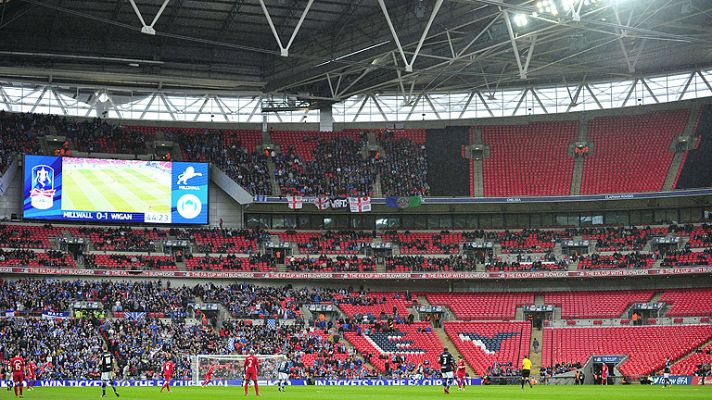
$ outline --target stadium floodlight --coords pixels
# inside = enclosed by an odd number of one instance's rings
[[[525,27],[528,23],[528,19],[526,15],[522,14],[517,14],[513,16],[513,21],[517,27]]]
[[[558,8],[554,0],[539,0],[536,4],[537,11],[541,14],[546,13],[555,16],[559,14]]]

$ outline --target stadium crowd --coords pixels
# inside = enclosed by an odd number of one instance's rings
[[[89,318],[79,319],[42,319],[30,318],[26,319],[6,318],[0,318],[0,343],[2,360],[8,360],[20,352],[25,355],[28,360],[32,360],[39,369],[38,379],[97,379],[99,375],[97,367],[100,353],[104,342],[99,334],[98,321]]]
[[[345,137],[340,137],[328,139],[318,138],[311,138],[307,136],[305,140],[316,140],[317,144],[314,150],[314,161],[305,162],[298,156],[293,146],[289,148],[274,160],[276,165],[275,177],[282,190],[282,194],[298,194],[308,196],[372,196],[374,177],[374,170],[371,161],[362,157],[361,151],[364,143],[365,136],[359,141]]]
[[[227,136],[230,132],[219,130],[206,130],[198,134],[190,134],[180,131],[174,131],[170,137],[180,145],[184,155],[184,159],[205,162],[211,162],[219,168],[248,191],[253,194],[271,195],[272,191],[266,156],[256,151],[248,151],[239,140],[233,143]]]
[[[383,193],[393,196],[428,195],[430,190],[427,181],[427,156],[424,144],[417,144],[406,138],[396,139],[393,131],[385,131],[380,136],[379,140],[385,154],[376,161],[376,171],[380,176]]]

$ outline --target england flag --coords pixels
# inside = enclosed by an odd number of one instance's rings
[[[349,197],[348,200],[351,213],[352,212],[356,213],[371,212],[371,201],[370,197]]]
[[[303,198],[300,196],[287,196],[288,207],[291,209],[301,209],[303,205]]]

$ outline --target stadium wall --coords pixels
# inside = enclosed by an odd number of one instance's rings
[[[215,226],[219,225],[221,217],[223,221],[223,226],[239,228],[243,227],[243,207],[234,200],[224,191],[211,181],[209,184],[209,210],[208,214],[209,224]]]
[[[3,176],[4,178],[11,177],[4,183],[3,192],[0,196],[0,220],[7,220],[22,218],[22,198],[23,194],[22,187],[22,174],[18,162],[13,162]],[[17,168],[13,174],[9,172],[10,168]]]
[[[695,141],[696,137],[701,137],[699,148],[688,153],[682,172],[678,181],[677,188],[680,189],[706,187],[712,185],[712,105],[707,105],[702,108],[698,126],[696,132],[692,133]]]
[[[462,148],[470,144],[468,127],[449,127],[445,129],[426,129],[426,148],[428,159],[428,182],[433,196],[469,196],[469,160],[462,156]]]

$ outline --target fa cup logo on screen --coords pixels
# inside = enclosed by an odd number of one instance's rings
[[[32,168],[32,189],[30,193],[31,203],[32,207],[43,210],[51,208],[53,205],[53,197],[55,192],[54,185],[54,169],[46,165],[38,165]]]

